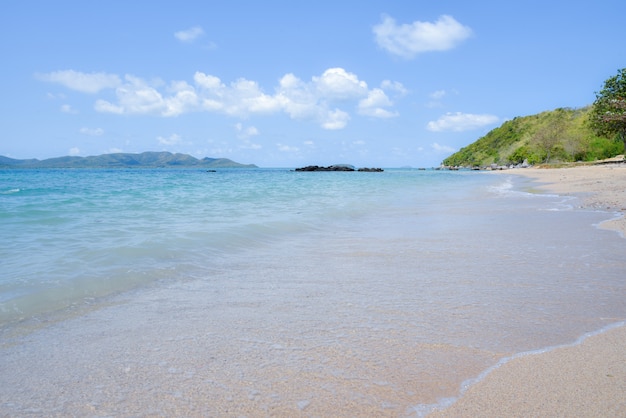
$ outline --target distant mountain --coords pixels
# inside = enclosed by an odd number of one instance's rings
[[[0,167],[7,168],[135,168],[178,167],[219,168],[256,168],[254,164],[241,164],[225,158],[208,158],[198,159],[189,155],[177,153],[173,154],[169,152],[145,152],[140,154],[124,153],[117,153],[86,157],[68,156],[41,160],[35,159],[27,159],[21,160],[0,156]]]

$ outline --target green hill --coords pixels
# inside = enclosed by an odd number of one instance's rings
[[[197,159],[189,155],[169,152],[145,152],[140,154],[124,153],[116,153],[85,157],[69,156],[46,159],[42,160],[32,159],[21,160],[0,156],[0,167],[21,168],[92,168],[167,167],[187,167],[210,168],[252,168],[257,166],[241,164],[225,158],[209,158]]]
[[[443,165],[450,166],[483,167],[492,164],[504,165],[521,163],[525,160],[530,164],[550,162],[593,161],[612,157],[624,153],[624,145],[619,141],[596,136],[588,122],[591,106],[579,109],[561,108],[529,116],[515,118],[504,123],[473,143],[463,148],[443,161]]]

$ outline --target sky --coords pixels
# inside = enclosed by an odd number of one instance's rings
[[[296,167],[310,165],[350,164],[360,167],[433,167],[509,119],[564,107],[578,108],[592,104],[604,81],[626,66],[626,4],[623,0],[569,1],[526,0],[522,2],[447,0],[290,1],[199,1],[3,0],[0,5],[0,82],[2,87],[0,155],[21,159],[96,155],[118,152],[166,151],[213,158],[225,158],[262,167]]]

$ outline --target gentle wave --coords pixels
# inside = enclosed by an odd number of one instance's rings
[[[595,331],[589,332],[582,335],[573,342],[546,347],[539,349],[522,352],[500,359],[496,364],[486,369],[476,377],[467,380],[462,383],[460,387],[458,396],[440,399],[437,403],[418,405],[412,408],[418,418],[425,417],[431,413],[447,409],[462,398],[469,389],[471,387],[483,381],[487,376],[513,360],[524,357],[544,354],[559,349],[579,346],[587,339],[594,336],[599,335],[614,329],[626,326],[626,322],[620,321],[603,327]]]
[[[296,235],[309,233],[384,209],[389,202],[400,201],[451,178],[421,172],[402,170],[379,173],[302,173],[276,169],[242,170],[221,170],[213,174],[197,170],[0,170],[0,179],[14,195],[0,202],[1,233],[11,239],[0,246],[4,272],[0,280],[0,322],[57,309],[128,289],[167,276],[173,279],[194,273],[175,270],[172,266],[186,265],[203,267],[218,263],[223,258]]]

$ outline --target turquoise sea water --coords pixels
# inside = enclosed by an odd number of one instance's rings
[[[321,416],[330,412],[342,415],[419,415],[458,396],[462,383],[514,354],[572,342],[584,334],[625,320],[624,240],[615,233],[594,227],[613,214],[581,210],[576,199],[533,192],[529,181],[505,174],[392,169],[381,173],[301,173],[287,169],[199,170],[183,169],[89,170],[0,170],[0,415],[54,415]]]
[[[1,253],[3,275],[0,279],[0,323],[10,322],[71,305],[163,278],[186,278],[212,268],[224,259],[250,248],[328,226],[384,207],[384,201],[397,199],[395,187],[410,187],[411,180],[402,172],[376,177],[369,173],[328,173],[324,175],[295,173],[289,170],[224,170],[214,173],[201,170],[12,170],[0,172],[0,218],[3,238]]]
[[[61,308],[159,279],[192,277],[214,267],[224,259],[263,244],[326,228],[371,213],[386,210],[386,206],[407,203],[423,194],[426,198],[455,177],[434,172],[398,171],[387,173],[297,173],[287,169],[239,170],[224,170],[214,173],[201,170],[110,170],[11,170],[0,172],[0,218],[4,240],[0,248],[3,274],[0,280],[0,324]]]

